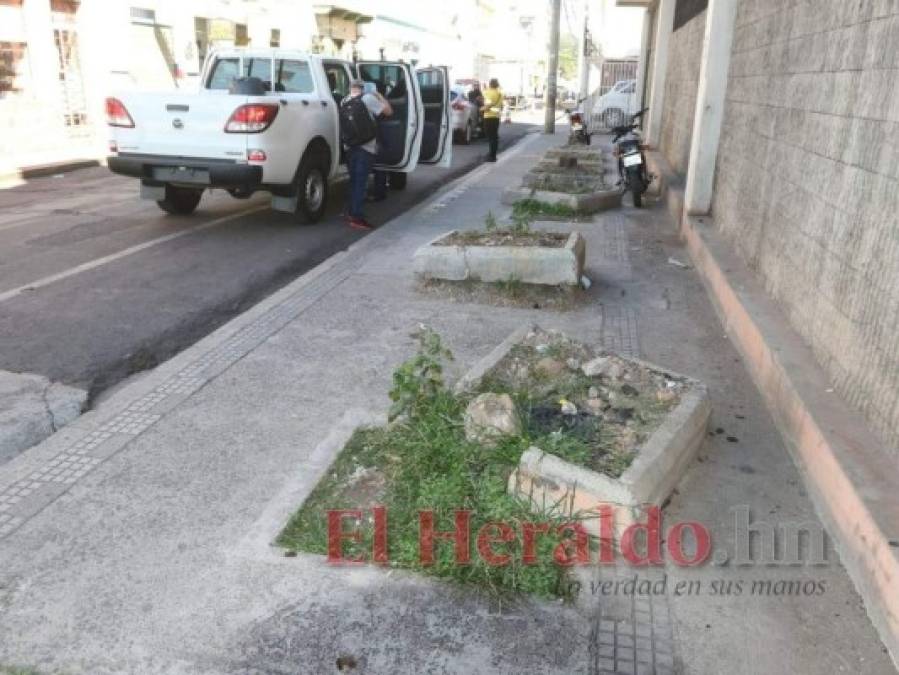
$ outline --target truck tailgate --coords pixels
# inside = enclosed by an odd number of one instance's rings
[[[227,94],[162,92],[122,94],[118,97],[130,114],[134,124],[134,128],[115,128],[114,135],[120,153],[133,153],[151,155],[223,159],[238,161],[246,159],[247,135],[227,133],[223,129],[234,110],[248,100],[245,96]]]

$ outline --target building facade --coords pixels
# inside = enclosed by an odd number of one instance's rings
[[[643,49],[648,143],[665,158],[658,163],[667,175],[667,197],[682,234],[719,306],[800,466],[816,504],[887,648],[899,664],[899,601],[894,540],[899,454],[899,151],[899,5],[895,2],[825,0],[786,3],[779,0],[618,0],[623,4],[647,6]]]
[[[196,88],[204,59],[214,49],[233,46],[283,47],[353,59],[392,60],[450,66],[454,79],[487,77],[484,65],[494,58],[496,6],[486,0],[469,0],[441,5],[385,0],[346,0],[338,5],[292,0],[58,0],[0,0],[0,175],[23,167],[104,156],[106,144],[104,98],[117,91]]]

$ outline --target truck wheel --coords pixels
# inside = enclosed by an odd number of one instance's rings
[[[403,190],[406,188],[407,180],[407,174],[403,172],[390,172],[388,176],[389,187],[394,190]]]
[[[175,215],[188,215],[194,212],[198,205],[203,193],[203,189],[186,188],[173,186],[167,184],[165,187],[165,199],[157,201],[158,206],[167,213]]]
[[[326,209],[328,192],[327,169],[323,160],[313,154],[303,158],[299,168],[296,181],[298,194],[296,217],[301,224],[314,224],[320,220]]]

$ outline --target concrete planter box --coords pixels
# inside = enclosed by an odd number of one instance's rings
[[[592,535],[599,536],[599,518],[587,515],[594,512],[601,503],[616,506],[615,526],[618,533],[637,519],[643,520],[645,505],[660,505],[669,497],[705,439],[711,408],[706,386],[698,381],[653,364],[634,359],[628,360],[683,381],[688,385],[677,406],[671,410],[657,429],[642,445],[632,463],[618,479],[571,463],[533,446],[523,453],[518,466],[509,478],[508,491],[526,500],[536,513],[555,512],[563,515],[585,518],[583,524]],[[533,327],[527,324],[516,331],[466,374],[455,386],[459,393],[476,390],[484,376],[491,372]]]
[[[578,285],[583,274],[585,255],[585,241],[578,232],[572,232],[563,247],[527,246],[446,245],[437,243],[457,233],[453,231],[440,236],[416,251],[413,261],[414,272],[424,278],[454,281],[473,280],[485,282],[500,282],[515,280],[523,283],[545,285]]]
[[[570,207],[579,213],[592,213],[621,207],[623,192],[617,188],[585,193],[566,193],[535,190],[525,187],[504,189],[501,200],[502,204],[511,206],[519,201],[531,199],[552,204],[559,204]]]

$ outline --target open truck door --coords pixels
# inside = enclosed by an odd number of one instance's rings
[[[452,136],[450,114],[450,83],[447,67],[440,66],[416,69],[418,87],[424,110],[421,146],[419,156],[419,162],[425,164],[437,164],[444,168],[450,168],[452,156]]]
[[[356,67],[359,78],[365,81],[374,83],[379,91],[388,101],[393,109],[393,115],[379,121],[378,153],[375,163],[375,168],[393,172],[409,173],[415,169],[418,163],[421,149],[424,112],[415,71],[410,64],[395,62],[359,62]]]

